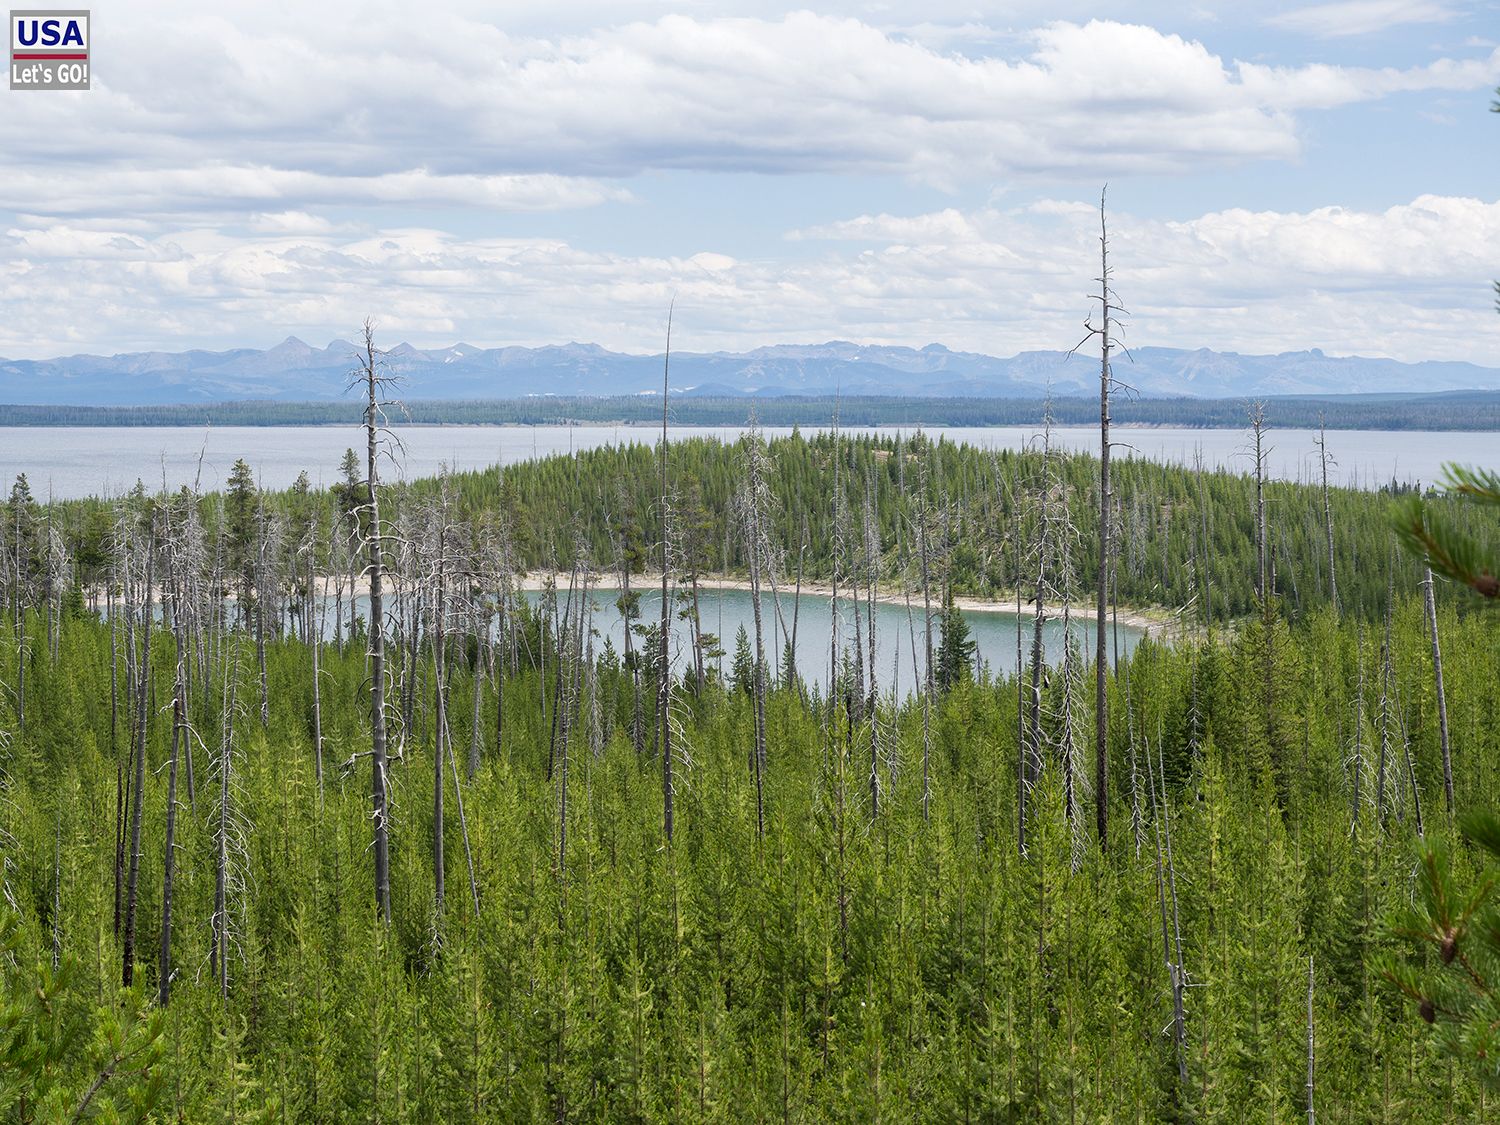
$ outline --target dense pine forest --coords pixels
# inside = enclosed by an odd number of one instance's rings
[[[346,454],[334,489],[263,493],[243,463],[226,489],[41,506],[19,479],[3,512],[0,644],[0,1112],[7,1120],[710,1121],[1312,1121],[1482,1121],[1495,1111],[1483,1064],[1441,1035],[1451,1009],[1426,998],[1417,973],[1469,962],[1467,939],[1417,941],[1398,920],[1438,884],[1424,873],[1441,847],[1444,884],[1469,889],[1486,865],[1457,828],[1463,813],[1500,806],[1500,624],[1476,597],[1398,549],[1392,511],[1413,498],[1116,460],[1101,506],[1099,459],[1056,453],[994,454],[944,442],[823,436],[625,446],[396,486],[379,480],[393,446],[372,428],[367,449]],[[1181,626],[1116,661],[1074,645],[1043,653],[1041,620],[1150,606]],[[826,654],[827,676],[804,681],[759,625],[814,586],[833,591],[833,634],[789,639]],[[977,668],[955,594],[1017,604],[1017,676]],[[696,606],[700,584],[727,574],[749,582],[758,627],[737,644],[708,632]],[[877,652],[869,615],[881,594],[911,606],[909,648]],[[1427,498],[1433,519],[1480,537],[1494,522],[1460,493]],[[608,589],[628,627],[622,652],[602,639],[587,592]],[[896,696],[892,660],[921,667],[919,690]],[[659,620],[641,613],[645,584],[665,593]]]
[[[1078,595],[1094,589],[1097,564],[1097,458],[1044,448],[1041,429],[1031,452],[988,451],[916,433],[907,437],[840,436],[841,471],[833,472],[833,437],[799,434],[767,443],[766,484],[772,495],[761,515],[780,578],[828,581],[835,572],[835,482],[861,537],[868,500],[874,571],[893,593],[914,580],[917,531],[925,529],[945,582],[956,593],[1006,600],[1031,583],[1044,466],[1054,505],[1067,509]],[[492,572],[567,569],[583,549],[595,569],[615,574],[659,568],[661,525],[657,453],[651,445],[633,442],[447,477],[381,486],[400,534],[446,490],[449,517],[462,523]],[[1133,458],[1114,461],[1112,594],[1124,605],[1162,607],[1204,623],[1242,617],[1255,609],[1259,517],[1255,474],[1192,470]],[[1374,621],[1384,615],[1389,585],[1408,591],[1422,578],[1421,564],[1395,551],[1390,502],[1411,487],[1397,482],[1375,491],[1265,481],[1265,545],[1283,612],[1296,616],[1330,600],[1330,565],[1340,605]],[[246,555],[256,519],[279,529],[282,551],[277,574],[314,569],[350,587],[349,570],[360,550],[352,514],[359,505],[365,470],[352,449],[329,461],[341,483],[322,493],[304,482],[284,493],[260,493],[250,463],[237,470],[226,493],[197,499],[199,518],[214,536],[225,522],[238,520],[239,552]],[[749,575],[748,548],[737,503],[745,478],[742,449],[716,440],[673,437],[669,476],[677,514],[673,547],[685,581],[699,574]],[[118,506],[98,500],[56,503],[38,524],[57,539],[81,588],[98,592],[109,582]],[[1435,500],[1462,527],[1485,525],[1470,506]],[[1329,525],[1336,527],[1336,550],[1328,550]],[[1253,434],[1246,432],[1247,460],[1253,461]],[[1336,435],[1327,439],[1330,460],[1338,450]],[[143,486],[133,502],[148,502]]]

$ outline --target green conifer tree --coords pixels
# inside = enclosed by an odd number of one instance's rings
[[[976,645],[962,612],[955,606],[951,586],[945,592],[940,619],[940,642],[936,659],[935,675],[938,690],[946,692],[970,678]]]

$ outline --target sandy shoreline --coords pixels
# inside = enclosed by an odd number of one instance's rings
[[[1176,622],[1176,616],[1165,610],[1150,610],[1121,606],[1117,612],[1119,624],[1141,630],[1153,637],[1163,637]],[[969,596],[954,596],[954,605],[967,612],[1017,614],[1013,590],[1010,601]],[[549,577],[563,589],[571,579],[571,572],[539,572],[527,574],[519,584],[522,590],[537,591],[544,589]],[[699,589],[750,592],[749,580],[720,576],[699,576]],[[647,593],[660,588],[661,574],[657,572],[632,575],[632,587]],[[802,593],[831,598],[833,591],[830,585],[803,580]],[[904,606],[907,600],[903,594],[881,591],[876,598],[879,603]],[[1095,606],[1075,603],[1070,606],[1073,617],[1093,620]],[[1061,616],[1062,603],[1047,603],[1046,611],[1050,617]],[[784,602],[792,597],[795,588],[789,584],[777,587]],[[618,582],[611,573],[604,577],[603,589],[617,588]],[[1034,606],[1023,603],[1019,612],[1022,617],[1034,616]],[[770,598],[769,584],[762,583],[762,594]],[[913,598],[913,608],[920,608],[920,594]],[[936,598],[933,603],[934,613],[938,607]]]
[[[1178,615],[1163,607],[1146,608],[1120,606],[1111,616],[1121,625],[1138,629],[1155,639],[1181,631],[1182,623]],[[1035,616],[1035,607],[1023,601],[1018,610],[1012,590],[1009,598],[988,599],[971,596],[955,596],[954,603],[961,610],[974,613],[1007,613],[1027,617]],[[545,589],[549,578],[562,590],[571,580],[571,571],[531,571],[517,583],[522,591],[535,592]],[[747,579],[701,574],[697,582],[700,590],[750,592],[751,586]],[[313,583],[316,593],[322,597],[348,596],[350,589],[349,576],[328,574],[318,576]],[[648,572],[632,575],[632,587],[646,594],[661,587],[661,574]],[[813,596],[832,597],[831,585],[803,580],[802,592]],[[1074,602],[1069,607],[1074,618],[1091,622],[1095,613],[1095,605]],[[881,590],[875,599],[882,604],[905,606],[906,596]],[[618,589],[618,579],[612,571],[597,576],[596,588]],[[370,583],[363,574],[357,574],[353,581],[355,596],[368,596]],[[398,592],[402,583],[387,573],[385,585],[387,594]],[[784,585],[777,588],[785,606],[795,593],[793,585]],[[1061,616],[1063,603],[1048,602],[1045,608],[1049,618]],[[771,598],[770,585],[762,584],[763,597]],[[914,609],[920,607],[920,595],[914,595],[912,602]],[[225,596],[234,601],[235,592],[231,588]],[[91,591],[102,601],[103,591]],[[156,597],[162,597],[161,587],[157,587]],[[935,614],[939,605],[934,598],[933,606]]]

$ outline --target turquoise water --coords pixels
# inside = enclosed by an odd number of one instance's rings
[[[910,693],[919,678],[925,655],[922,605],[916,598],[908,615],[906,604],[876,603],[875,614],[877,679],[883,693],[894,683],[899,697]],[[825,685],[828,681],[832,611],[829,597],[803,593],[797,615],[797,668],[804,681]],[[727,674],[731,666],[737,631],[743,625],[753,647],[753,609],[750,593],[739,590],[701,590],[700,615],[703,631],[722,637],[722,666]],[[1016,614],[996,611],[969,611],[964,613],[978,657],[997,677],[1013,672],[1016,666]],[[793,624],[794,599],[789,591],[780,591],[780,617],[768,592],[761,597],[765,648],[779,670],[780,656]],[[623,651],[623,623],[615,605],[618,589],[590,591],[596,650],[607,636],[617,652]],[[691,666],[691,635],[685,622],[675,622],[673,658],[680,671]],[[1063,627],[1059,619],[1049,619],[1044,626],[1044,644],[1048,661],[1055,664],[1062,651]],[[839,611],[842,647],[852,650],[854,637],[853,605],[841,598]],[[645,590],[641,597],[641,622],[660,621],[660,591]],[[1145,635],[1140,629],[1121,626],[1118,632],[1120,655],[1129,653]],[[1093,652],[1093,623],[1074,621],[1070,630],[1089,654]],[[1029,653],[1033,619],[1020,618],[1023,648]],[[933,624],[934,652],[940,635],[936,618]],[[543,596],[533,592],[527,594],[534,604]],[[861,632],[866,628],[861,606]],[[1113,652],[1113,635],[1107,640]],[[558,598],[566,599],[565,587]]]

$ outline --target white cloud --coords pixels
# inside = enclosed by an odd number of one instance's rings
[[[113,350],[347,334],[369,313],[420,343],[591,340],[617,347],[657,347],[661,312],[676,291],[691,346],[731,347],[836,336],[1007,351],[1072,343],[1092,262],[1093,204],[1064,198],[1001,209],[901,207],[931,184],[1021,202],[1048,182],[1209,173],[1258,161],[1301,161],[1314,113],[1416,91],[1487,91],[1500,81],[1500,49],[1395,68],[1241,61],[1214,43],[1117,20],[1066,21],[1083,7],[1027,0],[1006,9],[1016,26],[982,23],[965,0],[895,0],[871,17],[849,0],[822,14],[709,0],[691,5],[591,0],[563,11],[529,0],[497,10],[473,0],[413,10],[392,0],[310,6],[230,0],[210,7],[173,0],[96,12],[95,88],[86,95],[11,96],[0,119],[0,150],[6,154],[0,245],[0,353],[45,355],[76,346]],[[1493,359],[1487,280],[1497,259],[1493,204],[1431,196],[1389,211],[1213,212],[1177,224],[1119,218],[1121,284],[1153,341],[1268,350],[1307,346]],[[797,247],[714,236],[713,182],[648,173],[817,173],[806,181],[818,207],[751,216],[755,230],[792,228]],[[590,246],[643,242],[630,233],[552,238],[474,238],[473,231],[560,229],[556,219],[503,223],[490,217],[640,202],[644,230],[665,230],[676,257],[600,252]],[[648,201],[661,180],[710,201],[679,230]],[[847,183],[852,193],[880,183],[869,213],[827,222],[829,196]],[[1448,10],[1417,0],[1402,11]]]
[[[1273,17],[1266,22],[1274,26],[1323,38],[1347,37],[1371,34],[1406,25],[1446,22],[1454,18],[1456,14],[1450,5],[1430,0],[1338,0],[1293,10]]]
[[[1301,150],[1299,113],[1417,89],[1485,89],[1500,79],[1500,53],[1403,69],[1315,65],[1279,67],[1228,59],[1201,43],[1143,25],[1098,20],[995,36],[1012,53],[1001,58],[991,40],[964,41],[967,54],[853,19],[800,11],[769,19],[677,15],[540,39],[509,33],[482,12],[448,8],[415,20],[406,6],[316,6],[285,16],[233,4],[212,10],[171,8],[151,19],[100,18],[95,89],[85,96],[11,98],[0,126],[13,207],[54,213],[160,211],[222,202],[304,209],[322,203],[408,203],[523,210],[588,207],[619,196],[619,189],[600,182],[660,170],[897,174],[941,184],[996,177],[1186,172],[1214,164],[1295,157]]]
[[[1500,48],[1483,58],[1463,60],[1441,59],[1422,67],[1406,69],[1388,68],[1351,68],[1317,64],[1294,68],[1245,63],[1238,64],[1243,87],[1257,98],[1273,99],[1286,111],[1325,109],[1379,99],[1393,94],[1426,91],[1485,89],[1500,79]]]
[[[258,233],[271,234],[290,234],[313,235],[329,233],[336,229],[334,224],[323,217],[309,214],[303,211],[292,210],[274,213],[265,213],[254,215],[248,223],[249,229]]]
[[[867,215],[792,232],[788,237],[794,240],[833,240],[895,242],[899,243],[965,239],[972,238],[976,233],[969,219],[960,210],[949,208],[939,212],[915,216]]]
[[[161,215],[193,210],[296,204],[292,211],[315,205],[356,206],[366,204],[453,205],[511,211],[544,211],[592,206],[608,200],[628,200],[627,190],[588,179],[544,174],[514,175],[436,175],[424,169],[366,175],[334,175],[266,166],[204,164],[192,167],[110,171],[66,178],[37,165],[11,171],[6,178],[6,202],[19,211],[38,214],[92,214],[118,212]]]
[[[14,312],[0,326],[0,354],[42,356],[81,348],[106,351],[277,340],[290,331],[317,341],[348,334],[367,315],[376,314],[388,336],[431,347],[461,339],[481,345],[589,340],[628,351],[657,349],[665,310],[675,294],[680,346],[693,351],[836,338],[914,344],[932,342],[1001,354],[1074,344],[1097,268],[1097,213],[1092,201],[1054,200],[1019,208],[858,217],[805,233],[817,250],[797,262],[735,257],[713,251],[667,257],[597,253],[557,239],[464,239],[430,228],[376,230],[357,235],[288,229],[236,238],[207,227],[154,237],[57,223],[15,227],[0,242],[0,305]],[[1116,288],[1131,311],[1126,343],[1274,352],[1317,346],[1335,352],[1493,362],[1498,333],[1489,284],[1500,239],[1500,203],[1460,197],[1426,196],[1378,212],[1332,207],[1300,212],[1222,210],[1175,222],[1139,219],[1121,207],[1110,216]],[[52,323],[75,328],[44,336]]]

